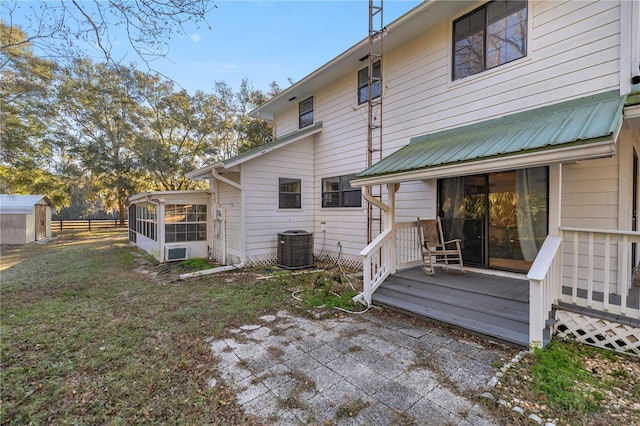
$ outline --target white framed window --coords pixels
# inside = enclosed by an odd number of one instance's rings
[[[165,223],[165,243],[197,241],[206,241],[207,237],[207,205],[185,204],[167,204],[165,207],[164,219]]]
[[[135,232],[144,236],[152,240],[157,241],[157,221],[156,206],[152,204],[136,204],[135,223]]]
[[[314,100],[313,96],[312,96],[304,100],[299,103],[299,129],[312,125],[314,122]]]
[[[365,67],[358,72],[358,105],[368,102],[369,90],[369,67]],[[373,82],[371,91],[371,98],[374,99],[380,97],[381,93],[381,80],[382,76],[381,67],[381,61],[376,61],[373,65],[373,71],[372,76],[375,80]]]
[[[302,209],[301,200],[301,195],[302,183],[301,179],[291,178],[278,178],[278,209]]]
[[[508,0],[506,1],[492,1],[453,21],[452,81],[485,71],[527,56],[528,13],[527,0]]]
[[[355,174],[350,174],[322,179],[322,207],[361,207],[362,203],[361,188],[352,188],[350,184],[351,180],[355,179]]]

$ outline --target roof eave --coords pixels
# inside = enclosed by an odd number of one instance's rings
[[[224,162],[218,162],[187,173],[185,175],[188,179],[201,180],[207,179],[212,176],[212,170],[215,168],[224,168]]]

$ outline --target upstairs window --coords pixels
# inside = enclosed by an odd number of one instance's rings
[[[355,178],[355,174],[347,175],[333,177],[322,179],[322,207],[361,207],[362,203],[361,190],[360,188],[351,188],[350,181]]]
[[[527,0],[512,1],[492,1],[453,22],[453,80],[470,76],[526,56],[527,26]]]
[[[358,103],[359,105],[367,102],[369,94],[369,67],[361,69],[358,73]],[[372,86],[371,98],[374,99],[380,97],[381,93],[381,62],[378,61],[373,64],[373,76],[374,80]]]
[[[313,124],[314,120],[314,115],[313,96],[312,96],[304,100],[299,103],[299,129],[306,127]]]
[[[281,209],[301,209],[301,179],[285,178],[279,178],[279,202],[278,207]]]

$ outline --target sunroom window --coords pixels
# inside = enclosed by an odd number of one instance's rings
[[[207,227],[207,205],[177,204],[167,204],[165,207],[165,243],[192,241],[206,241],[207,237],[206,233]]]

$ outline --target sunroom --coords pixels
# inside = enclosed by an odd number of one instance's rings
[[[165,192],[149,192],[132,195],[128,200],[129,224],[129,241],[149,253],[159,262],[177,261],[193,258],[207,258],[209,254],[208,233],[210,195],[208,191],[167,191]]]

